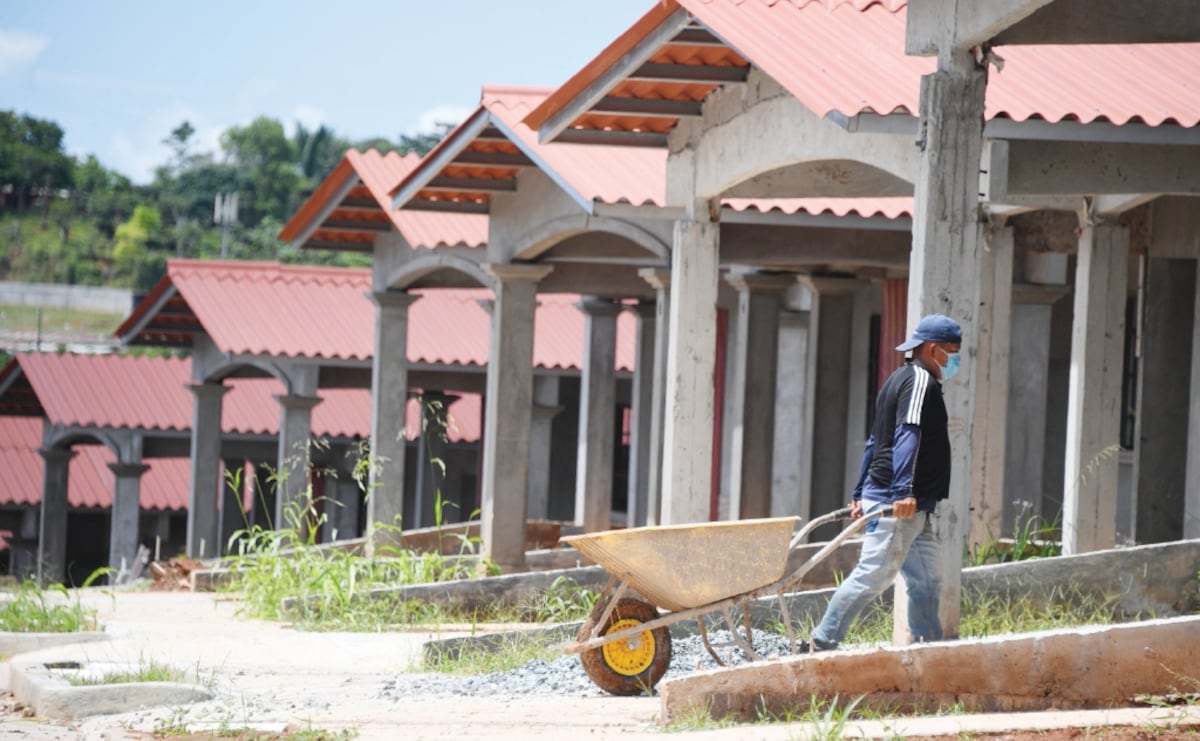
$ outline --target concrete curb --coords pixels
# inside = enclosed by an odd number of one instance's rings
[[[212,699],[214,694],[201,686],[168,682],[121,683],[75,686],[66,679],[66,673],[86,674],[89,670],[95,673],[95,667],[79,662],[56,660],[28,660],[12,663],[10,670],[10,691],[18,701],[31,708],[37,717],[52,720],[73,720],[89,716],[121,713],[156,706],[184,704]],[[131,670],[137,667],[119,664],[120,669]],[[73,664],[81,668],[59,668]],[[104,666],[119,667],[115,663]]]
[[[6,632],[0,633],[0,690],[8,690],[10,685],[10,659],[15,655],[72,644],[109,640],[111,636],[101,631],[91,631],[87,632],[53,633],[18,633]]]

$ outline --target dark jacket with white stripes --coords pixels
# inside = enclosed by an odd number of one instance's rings
[[[951,455],[947,423],[948,418],[940,382],[919,364],[909,359],[889,377],[878,393],[873,430],[864,453],[860,477],[854,491],[854,498],[863,500],[864,509],[875,503],[888,503],[910,496],[916,496],[919,511],[933,512],[937,501],[948,497],[951,468]]]

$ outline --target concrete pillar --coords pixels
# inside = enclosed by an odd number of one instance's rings
[[[779,324],[782,293],[796,281],[795,276],[741,271],[728,277],[728,281],[738,292],[732,372],[728,386],[730,398],[730,497],[729,520],[770,517],[773,467]]]
[[[989,230],[986,236],[986,248],[978,261],[981,267],[976,332],[970,340],[964,332],[964,344],[973,344],[977,349],[972,378],[974,384],[971,441],[971,490],[968,547],[973,551],[1000,534],[1006,497],[1004,476],[1005,472],[1010,364],[1010,343],[1013,272],[1013,231],[1010,227]],[[952,381],[946,385],[953,389],[957,385]]]
[[[417,441],[416,484],[414,488],[413,517],[408,527],[430,527],[442,521],[439,507],[443,506],[444,484],[446,477],[446,459],[445,454],[447,443],[448,408],[459,396],[445,394],[436,390],[424,390],[419,397],[421,422],[420,433]]]
[[[587,533],[611,529],[616,388],[615,365],[616,320],[621,310],[620,306],[607,300],[586,297],[577,305],[585,315],[585,329],[579,427],[576,487],[575,523],[582,526]]]
[[[37,450],[44,460],[44,472],[38,540],[37,581],[44,585],[63,582],[66,572],[68,493],[69,464],[76,451],[44,448]]]
[[[322,400],[315,396],[315,381],[308,393],[279,395],[274,397],[280,406],[280,425],[276,487],[275,521],[277,528],[298,526],[299,522],[292,520],[302,516],[309,503],[305,500],[308,489],[309,457],[312,409]]]
[[[1119,449],[1121,391],[1129,235],[1127,228],[1107,224],[1085,224],[1080,235],[1076,270],[1064,479],[1063,549],[1066,556],[1114,547],[1116,538],[1117,456]]]
[[[1031,517],[1040,518],[1047,512],[1044,472],[1046,463],[1048,402],[1050,383],[1051,325],[1053,304],[1065,294],[1065,288],[1042,287],[1028,284],[1014,285],[1010,335],[1009,391],[1007,409],[1004,482],[1009,495],[1004,497],[1001,526],[995,537],[1010,535],[1017,524]]]
[[[871,325],[873,316],[879,309],[880,287],[874,283],[865,283],[853,293],[848,383],[845,471],[843,477],[843,504],[849,503],[851,490],[861,470],[861,462],[870,432],[868,428],[868,407],[874,404],[875,398],[874,389],[875,379],[870,377],[873,367],[871,355]]]
[[[1141,357],[1138,367],[1138,391],[1134,474],[1136,483],[1136,542],[1140,544],[1167,542],[1183,538],[1188,451],[1189,406],[1180,402],[1191,397],[1194,318],[1197,282],[1196,260],[1148,257],[1146,261],[1141,332]]]
[[[243,509],[245,480],[244,470],[245,462],[240,460],[225,460],[223,466],[225,474],[219,498],[220,506],[220,528],[218,543],[222,556],[230,552],[229,542],[234,533],[245,529],[248,525]],[[230,485],[235,481],[241,485],[241,489]]]
[[[408,372],[407,341],[408,312],[411,305],[420,296],[390,291],[371,294],[375,307],[375,338],[372,362],[370,459],[367,489],[367,527],[370,532],[369,547],[379,543],[391,543],[395,540],[393,532],[374,532],[377,526],[401,526],[404,500],[406,443],[404,432],[407,416]]]
[[[976,451],[972,431],[975,398],[981,387],[976,377],[992,360],[981,352],[992,328],[984,324],[979,312],[981,287],[984,281],[984,242],[978,208],[984,102],[987,78],[986,62],[980,66],[968,50],[939,53],[937,71],[922,78],[919,109],[920,119],[918,166],[914,183],[913,233],[908,300],[909,333],[923,314],[938,312],[954,318],[964,328],[963,371],[946,389],[946,402],[951,421],[952,471],[950,499],[938,506],[943,577],[940,605],[941,624],[947,637],[958,636],[961,608],[961,569]],[[894,635],[898,643],[908,642],[906,596],[900,579],[895,594]]]
[[[663,477],[663,437],[665,429],[665,409],[670,311],[670,271],[662,268],[641,268],[638,274],[655,289],[655,331],[651,381],[651,399],[648,414],[648,431],[645,485],[645,525],[653,526],[661,523],[661,497]]]
[[[635,365],[632,384],[631,429],[628,475],[627,523],[630,527],[647,525],[648,495],[650,470],[652,418],[654,406],[654,382],[657,374],[654,363],[657,346],[657,322],[658,306],[653,302],[640,301],[634,309],[636,316]]]
[[[812,410],[814,428],[809,438],[811,449],[811,476],[807,483],[810,494],[810,510],[801,514],[809,518],[820,516],[844,506],[853,485],[846,483],[848,427],[847,410],[849,406],[851,365],[851,340],[853,333],[855,294],[863,285],[858,281],[828,278],[804,278],[804,282],[813,294],[812,324],[809,374],[813,377]],[[827,539],[836,533],[836,526],[814,532],[813,540]]]
[[[529,483],[526,515],[528,519],[549,519],[550,483],[551,479],[554,418],[563,410],[559,404],[559,378],[555,376],[535,376],[533,383],[533,402],[531,422]]]
[[[720,452],[713,450],[714,395],[713,390],[716,342],[719,224],[681,219],[675,224],[673,237],[666,398],[672,400],[666,412],[663,445],[663,476],[661,510],[661,524],[676,524],[708,521],[712,478],[711,459]]]
[[[796,516],[807,515],[810,506],[809,487],[811,472],[803,467],[804,451],[810,444],[810,435],[805,426],[808,405],[807,384],[809,320],[809,311],[786,311],[781,314],[778,347],[778,356],[771,512],[772,516]]]
[[[485,406],[484,448],[481,514],[482,555],[505,570],[524,569],[525,508],[528,491],[528,475],[532,408],[533,346],[537,283],[552,271],[552,266],[492,264],[485,268],[495,280],[495,298],[491,318]]]
[[[230,389],[220,383],[196,383],[187,386],[194,396],[194,410],[190,456],[191,468],[186,549],[188,556],[195,558],[212,557],[218,553],[218,498],[222,485],[220,478],[221,422],[222,397]]]
[[[1185,502],[1183,524],[1183,538],[1188,539],[1200,538],[1200,261],[1198,261],[1195,280],[1197,288],[1193,305],[1191,334],[1192,344],[1191,373],[1188,414],[1188,431],[1186,461]]]
[[[119,575],[132,569],[140,541],[138,532],[140,508],[139,496],[141,476],[151,467],[140,463],[111,463],[107,465],[114,475],[113,503],[111,510],[109,567],[114,570],[114,575]],[[114,584],[117,577],[113,576],[109,581]]]

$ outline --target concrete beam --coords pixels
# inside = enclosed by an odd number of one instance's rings
[[[907,12],[905,50],[908,55],[933,56],[943,49],[947,51],[953,48],[963,50],[988,43],[991,39],[1054,0],[991,0],[985,3],[961,3],[954,0],[909,0]]]
[[[1200,146],[1183,146],[1081,142],[1012,141],[994,140],[989,142],[984,191],[986,201],[1003,201],[1011,196],[1053,196],[1103,194],[1155,193],[1200,194]]]

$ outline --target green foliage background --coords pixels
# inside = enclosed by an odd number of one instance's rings
[[[246,126],[227,129],[220,138],[220,152],[199,152],[193,141],[195,130],[186,120],[164,137],[172,156],[157,168],[152,182],[141,186],[89,156],[81,160],[63,152],[64,132],[56,123],[13,111],[0,111],[0,280],[126,287],[147,291],[164,275],[167,257],[209,258],[222,256],[222,226],[214,222],[214,203],[218,194],[238,194],[238,218],[229,226],[227,258],[364,266],[370,259],[362,255],[296,251],[276,238],[283,225],[349,149],[426,153],[450,130],[451,124],[441,124],[437,134],[401,135],[396,143],[380,138],[352,143],[323,126],[313,131],[298,123],[290,136],[280,121],[262,116]]]

